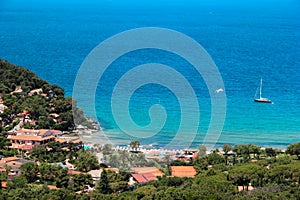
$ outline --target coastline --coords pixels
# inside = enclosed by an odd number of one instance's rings
[[[118,134],[116,134],[109,138],[107,135],[109,133],[103,133],[105,132],[101,129],[96,131],[93,131],[89,129],[85,130],[82,130],[78,132],[79,137],[81,138],[85,145],[91,147],[97,144],[103,145],[107,144],[111,144],[113,148],[113,149],[130,151],[130,140],[128,140],[120,138],[116,138],[114,136]],[[156,145],[151,144],[147,144],[141,143],[139,150],[144,153],[147,153],[153,151],[160,151],[161,153],[168,152],[183,152],[186,148],[182,148],[164,149],[163,146],[159,145],[159,143],[154,144]],[[252,144],[256,145],[261,148],[259,149],[265,150],[263,149],[269,148],[278,149],[284,152],[288,146],[293,143],[288,143],[285,145],[259,145],[255,143],[235,143],[237,144],[229,143],[216,143],[215,148],[214,146],[213,151],[217,149],[221,151],[223,145],[225,144],[229,144],[233,146],[237,145],[248,144]],[[198,146],[202,144],[200,143],[197,147],[194,145],[189,147],[188,149],[198,149]],[[101,141],[102,142],[97,142],[97,141]]]

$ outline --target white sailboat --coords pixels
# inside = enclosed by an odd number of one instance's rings
[[[272,101],[266,98],[263,98],[262,95],[262,79],[261,77],[260,84],[260,94],[259,98],[254,98],[255,103],[256,102],[265,103],[272,103]]]

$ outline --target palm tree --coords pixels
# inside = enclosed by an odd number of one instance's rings
[[[130,147],[136,152],[138,147],[140,146],[140,142],[138,141],[131,141],[130,143]]]

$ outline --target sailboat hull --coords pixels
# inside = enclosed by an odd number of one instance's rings
[[[272,103],[272,101],[268,99],[254,99],[255,102],[264,103]]]
[[[255,102],[264,103],[272,103],[272,101],[266,98],[263,98],[262,95],[262,79],[261,77],[260,84],[260,98],[254,99]]]

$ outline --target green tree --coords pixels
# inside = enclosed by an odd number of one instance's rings
[[[85,188],[83,187],[87,185],[91,186],[93,182],[92,176],[89,174],[77,174],[72,177],[73,184],[72,186],[74,190],[75,191],[82,190]]]
[[[259,156],[261,153],[260,147],[257,146],[253,144],[248,144],[250,145],[247,145],[249,153],[249,154],[253,154],[255,158],[259,157]]]
[[[7,172],[0,172],[0,191],[2,187],[2,182],[7,180]]]
[[[110,183],[108,178],[106,170],[103,170],[101,174],[101,176],[97,186],[97,190],[101,193],[103,194],[107,194],[111,193]]]
[[[2,151],[3,150],[7,150],[8,148],[11,144],[11,143],[6,137],[2,136],[0,136],[0,150]]]
[[[224,157],[216,153],[211,153],[213,154],[209,154],[207,157],[207,160],[209,165],[213,165],[223,163],[225,163],[225,161]]]
[[[129,186],[127,181],[118,181],[116,182],[112,182],[110,183],[110,187],[112,191],[112,192],[117,193],[117,192],[119,193],[123,192],[127,190]]]
[[[41,163],[43,164],[39,165],[40,179],[41,177],[42,181],[47,181],[52,183],[55,182],[55,179],[58,175],[62,169],[62,167],[53,165],[49,165],[48,163]]]
[[[130,143],[130,147],[135,151],[137,151],[137,149],[140,145],[140,142],[138,141],[131,141]]]
[[[67,188],[69,184],[69,182],[68,169],[66,168],[64,169],[59,170],[59,173],[58,171],[56,178],[55,176],[55,181],[56,187],[61,188]]]
[[[243,158],[243,162],[247,162],[248,161],[250,157],[250,153],[249,150],[248,145],[247,145],[241,144],[243,145],[235,145],[233,148],[233,153],[234,151],[237,155],[238,156]]]
[[[57,152],[61,151],[61,147],[60,143],[56,142],[49,142],[47,145],[47,147],[51,149],[52,152]]]
[[[26,163],[20,166],[22,175],[26,178],[28,183],[31,183],[36,181],[37,180],[38,166],[37,164],[32,162],[27,162],[29,163]]]
[[[105,144],[103,147],[103,154],[106,155],[111,153],[112,149],[112,145],[110,144]]]
[[[266,148],[265,150],[266,156],[271,157],[277,156],[276,155],[276,151],[272,148]]]
[[[30,155],[30,157],[34,158],[36,160],[44,161],[43,157],[44,158],[45,158],[47,153],[47,151],[45,147],[46,146],[34,146],[34,147]]]
[[[117,198],[115,195],[111,194],[103,194],[99,192],[97,190],[93,192],[90,196],[91,199],[102,200],[118,200],[116,199],[120,200],[121,198],[122,197]],[[123,192],[122,194],[119,196],[122,196]],[[132,199],[127,199],[130,200]]]
[[[299,160],[300,156],[300,142],[297,143],[295,143],[288,146],[286,152],[287,153],[291,155],[297,155]]]
[[[9,189],[24,188],[26,187],[28,182],[27,181],[25,177],[21,175],[22,176],[18,176],[11,180],[13,181],[9,182],[8,182],[7,186]]]
[[[229,151],[233,150],[232,149],[232,146],[229,144],[224,144],[222,147],[222,148],[226,155]]]
[[[152,197],[154,196],[157,191],[157,188],[152,185],[146,185],[148,186],[144,186],[137,188],[138,189],[134,190],[134,193],[138,194],[137,195],[138,200],[139,199],[144,199],[142,198],[146,199],[146,197]],[[152,199],[154,198],[150,198]]]
[[[201,159],[201,157],[205,157],[206,156],[206,152],[207,150],[205,145],[200,145],[198,148],[198,155]]]
[[[78,154],[77,159],[76,159],[74,164],[75,164],[77,170],[84,172],[87,172],[91,170],[97,169],[99,168],[99,164],[97,159],[96,156],[95,156],[88,151],[82,149],[78,151]]]
[[[253,163],[249,163],[247,164],[237,165],[232,168],[229,172],[228,176],[229,180],[232,180],[234,184],[241,186],[243,186],[244,191],[245,190],[245,186],[247,191],[248,189],[249,183],[251,182],[256,186],[262,186],[265,184],[264,179],[266,172],[266,168],[265,168]]]
[[[11,142],[5,137],[4,136],[0,136],[0,155],[5,156],[3,157],[11,156],[15,154],[15,151],[14,150],[9,148],[10,145],[11,147]]]
[[[268,174],[268,178],[270,182],[283,185],[291,185],[293,184],[298,185],[300,180],[300,164],[299,162],[295,162],[293,163],[281,165],[276,165],[271,167],[269,172]]]
[[[227,180],[227,177],[225,173],[219,171],[213,170],[209,170],[208,172],[197,175],[194,180],[195,185],[193,186],[197,186],[198,189],[201,194],[201,196],[209,198],[218,199],[225,199],[224,196],[229,195],[233,195],[237,193],[236,185],[235,187],[231,182]],[[214,197],[210,196],[214,194]]]
[[[206,157],[202,157],[202,158],[199,157],[193,161],[193,164],[197,172],[199,173],[203,171],[207,170],[208,166],[208,162]]]

